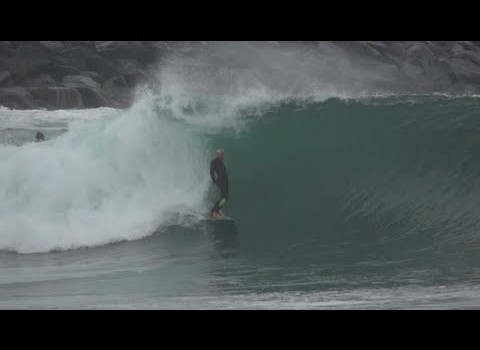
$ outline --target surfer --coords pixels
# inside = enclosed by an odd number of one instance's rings
[[[44,141],[45,138],[43,133],[39,131],[40,132],[37,132],[35,136],[35,141],[33,142],[39,142]]]
[[[210,217],[221,217],[224,215],[220,210],[226,203],[228,199],[228,177],[226,167],[226,165],[224,161],[225,153],[223,149],[218,149],[216,152],[216,158],[211,161],[210,171],[210,175],[214,183],[219,187],[220,191],[220,197],[213,207],[210,212]]]

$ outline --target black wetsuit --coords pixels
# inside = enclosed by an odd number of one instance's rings
[[[210,175],[213,182],[219,186],[220,190],[220,197],[219,199],[210,212],[218,212],[225,204],[228,199],[228,176],[225,164],[220,158],[216,158],[211,162],[210,171]]]

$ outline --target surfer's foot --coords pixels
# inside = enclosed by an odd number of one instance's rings
[[[217,218],[224,216],[218,212],[214,212],[212,215],[212,217]]]

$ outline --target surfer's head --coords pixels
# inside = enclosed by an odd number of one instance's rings
[[[225,153],[223,149],[218,149],[216,152],[216,157],[222,160],[223,162],[225,154]]]
[[[41,132],[37,132],[35,138],[35,142],[45,141],[44,140],[44,134]]]

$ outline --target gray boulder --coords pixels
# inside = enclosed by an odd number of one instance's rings
[[[96,72],[92,71],[80,71],[75,75],[79,75],[91,78],[91,79],[100,84],[104,83],[106,80],[106,78]]]
[[[106,78],[109,79],[119,74],[122,67],[117,63],[113,61],[97,56],[92,56],[94,57],[89,57],[86,61],[85,70],[93,71]]]
[[[0,70],[4,71],[4,70],[9,72],[13,80],[18,81],[22,80],[27,76],[28,70],[28,66],[27,61],[21,58],[9,57],[0,57]]]
[[[465,59],[469,60],[479,66],[480,66],[480,52],[477,48],[476,46],[472,46],[467,44],[457,43],[453,46],[452,50],[452,54],[454,58],[458,58]]]
[[[143,64],[148,64],[153,62],[157,60],[159,56],[158,50],[152,48],[144,47],[120,47],[116,48],[105,49],[97,52],[100,54],[99,55],[109,60],[130,59],[136,60]]]
[[[62,82],[63,85],[73,87],[87,87],[93,89],[100,89],[100,85],[92,79],[89,77],[78,75],[70,75],[63,77]]]
[[[78,90],[74,88],[58,87],[39,87],[35,88],[29,89],[30,93],[32,96],[36,105],[43,108],[52,109],[76,109],[84,107],[81,95]]]
[[[480,67],[469,59],[455,58],[448,58],[444,63],[447,71],[452,79],[454,83],[461,82],[473,84],[480,84]]]
[[[0,106],[2,106],[14,109],[31,109],[35,107],[32,101],[32,97],[26,89],[22,87],[17,87],[15,88],[0,88]]]
[[[88,77],[82,76],[67,76],[62,79],[63,86],[71,88],[76,88],[80,92],[83,102],[84,106],[88,108],[95,108],[105,106],[114,106],[118,105],[109,101],[102,91],[100,84],[96,82],[92,79]]]
[[[63,42],[61,41],[39,41],[39,44],[43,46],[49,50],[58,53],[65,49],[65,46]]]
[[[23,61],[26,66],[26,73],[31,74],[37,72],[42,69],[42,67],[46,66],[54,62],[54,54],[44,46],[36,45],[38,46],[30,45],[23,45],[16,50],[14,60],[17,61]]]
[[[134,59],[118,59],[115,61],[119,64],[120,68],[120,72],[123,74],[127,74],[136,72],[139,70],[141,70],[143,65],[136,60]]]
[[[132,94],[128,84],[126,80],[123,76],[117,76],[107,81],[103,86],[103,90],[106,96],[113,100],[117,101],[121,105],[126,107],[131,102]]]
[[[68,65],[60,64],[51,64],[53,65],[49,65],[42,67],[41,73],[50,75],[52,77],[56,80],[60,82],[63,77],[70,75],[80,75],[82,74],[80,70],[74,67]]]
[[[86,68],[88,58],[96,57],[97,55],[94,49],[82,46],[78,46],[63,50],[61,53],[62,58],[68,65],[73,67],[79,70],[90,70]]]
[[[5,70],[6,71],[0,71],[0,86],[5,86],[7,84],[8,80],[9,79],[11,75],[10,72]]]
[[[130,73],[124,75],[124,77],[130,89],[133,89],[138,86],[146,84],[149,80],[147,74],[141,70],[138,70],[138,71]]]
[[[27,78],[23,81],[25,86],[30,87],[49,87],[56,86],[57,82],[50,76],[46,74],[38,74]]]
[[[126,41],[94,41],[94,45],[97,51],[120,48],[123,47],[128,47],[130,42]]]

